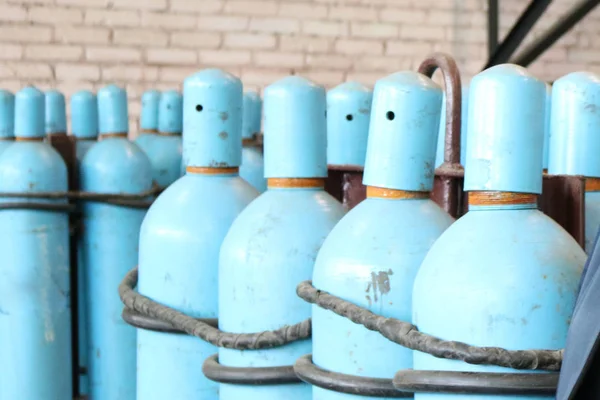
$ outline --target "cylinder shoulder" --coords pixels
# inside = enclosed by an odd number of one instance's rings
[[[43,142],[15,142],[4,150],[0,155],[0,189],[8,191],[21,191],[34,192],[38,191],[67,190],[67,170],[64,161],[58,152],[48,144]]]
[[[221,226],[223,221],[233,219],[251,202],[257,197],[258,192],[245,181],[238,176],[226,177],[198,176],[189,174],[180,178],[167,188],[155,201],[150,208],[142,225],[143,234],[162,234],[165,230],[190,232],[201,234],[202,231],[208,232]]]

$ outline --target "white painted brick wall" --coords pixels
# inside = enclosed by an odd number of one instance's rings
[[[379,78],[397,70],[416,68],[425,56],[433,51],[445,51],[456,57],[465,82],[482,68],[487,57],[486,0],[0,0],[0,87],[15,91],[27,84],[34,84],[43,89],[56,87],[69,95],[80,89],[97,89],[109,83],[119,84],[128,90],[132,129],[136,128],[141,93],[148,88],[180,88],[184,78],[200,68],[221,67],[239,76],[247,87],[259,89],[280,78],[292,73],[305,76],[329,87],[350,79],[372,84]],[[600,71],[600,8],[593,12],[531,66],[531,70],[542,78],[550,81],[575,70]],[[510,28],[528,3],[520,0],[501,0],[501,38]],[[555,0],[533,30],[529,42],[558,18],[574,3],[569,0]]]

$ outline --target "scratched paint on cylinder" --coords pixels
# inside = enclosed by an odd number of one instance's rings
[[[560,349],[564,347],[569,323],[585,258],[585,254],[571,236],[555,222],[537,209],[536,196],[530,196],[529,205],[521,202],[471,206],[468,212],[445,231],[431,248],[418,271],[413,290],[413,321],[420,331],[443,339],[460,341],[476,346],[493,346],[512,350],[535,349]],[[546,95],[545,84],[531,75],[525,68],[506,64],[493,67],[479,74],[471,80],[467,129],[468,141],[465,171],[465,190],[473,193],[482,191],[518,193],[536,195],[541,192],[545,102]],[[500,367],[475,365],[457,361],[436,358],[420,352],[414,352],[414,370],[423,370],[501,372],[508,373],[516,371]],[[470,400],[524,400],[532,397],[527,395],[499,395],[467,394]],[[415,400],[433,400],[465,398],[464,394],[416,393]],[[550,400],[553,395],[535,397]],[[541,371],[518,371],[536,373]]]
[[[597,128],[600,123],[600,78],[595,74],[587,72],[575,72],[562,77],[554,82],[552,98],[550,125],[550,140],[548,172],[552,174],[579,175],[591,178],[600,178],[600,164],[597,159],[600,151],[600,139],[597,133]],[[586,189],[585,202],[585,247],[588,252],[593,248],[594,242],[600,223],[600,191]]]
[[[71,373],[71,327],[69,273],[69,230],[67,213],[21,209],[0,211],[0,235],[11,239],[0,242],[0,253],[3,261],[0,265],[0,352],[2,359],[0,366],[0,399],[73,399]],[[18,138],[24,138],[29,140],[15,142],[0,154],[0,191],[29,193],[67,190],[67,169],[61,157],[49,144],[43,142],[45,106],[43,93],[32,87],[28,87],[17,93],[15,101],[15,133]],[[46,200],[15,198],[1,198],[2,203],[23,202],[64,203],[64,200]]]
[[[264,93],[264,113],[265,175],[268,179],[268,189],[245,209],[232,225],[221,247],[219,266],[219,325],[224,331],[246,333],[277,329],[283,326],[298,323],[310,317],[310,306],[295,295],[295,287],[303,280],[310,279],[317,252],[328,233],[344,214],[341,204],[323,190],[324,180],[327,174],[326,163],[326,96],[323,88],[301,77],[287,77],[267,87]],[[293,365],[296,359],[310,351],[310,340],[303,340],[273,349],[243,351],[219,348],[219,361],[222,365],[236,367],[260,367]],[[220,384],[220,400],[246,399],[250,400],[307,399],[311,397],[310,386],[303,383],[258,386]]]
[[[146,210],[96,202],[88,201],[83,204],[82,262],[86,272],[86,299],[89,328],[88,332],[89,394],[91,399],[133,400],[136,396],[136,330],[121,319],[122,305],[116,289],[125,274],[137,264],[139,232]],[[111,84],[98,92],[98,113],[100,140],[89,149],[81,162],[80,185],[82,190],[100,193],[120,193],[137,194],[150,190],[152,183],[152,173],[150,161],[140,148],[124,136],[120,137],[113,134],[128,132],[127,94],[124,90]]]
[[[319,289],[324,290],[380,315],[410,321],[412,317],[412,285],[419,266],[434,241],[454,220],[429,198],[427,190],[431,190],[433,177],[427,166],[433,164],[442,95],[441,88],[425,76],[412,72],[399,72],[376,82],[370,125],[364,183],[367,187],[367,198],[348,213],[335,227],[325,241],[318,255],[313,276],[313,284]],[[397,370],[412,367],[412,351],[389,341],[380,335],[317,306],[313,306],[313,363],[329,371],[364,377],[391,379]],[[313,387],[313,400],[376,399]],[[420,165],[413,165],[415,153],[423,156]],[[378,163],[378,156],[394,161],[386,164]],[[388,118],[390,111],[396,115],[394,119]],[[400,173],[404,179],[397,179]],[[379,186],[369,186],[376,182]]]
[[[199,72],[187,78],[184,84],[183,125],[184,151],[187,156],[188,172],[164,191],[153,204],[144,220],[140,236],[139,292],[155,300],[194,317],[217,318],[217,283],[218,255],[221,244],[233,220],[259,193],[237,174],[241,154],[242,85],[240,80],[221,70],[208,69]],[[137,366],[138,400],[197,399],[215,400],[219,398],[218,385],[202,376],[202,363],[217,351],[215,347],[192,336],[156,332],[138,329],[138,361]],[[228,131],[228,140],[218,139],[218,133]],[[215,168],[215,164],[222,165],[229,169]]]

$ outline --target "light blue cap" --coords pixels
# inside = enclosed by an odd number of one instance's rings
[[[71,130],[74,137],[81,138],[95,138],[98,134],[98,109],[96,97],[92,92],[85,90],[81,90],[72,95],[70,100],[71,114]]]
[[[410,191],[430,191],[433,185],[436,144],[442,99],[442,88],[425,75],[410,71],[393,74],[377,81],[374,92],[365,168],[363,180],[364,185]]]
[[[600,76],[589,72],[575,72],[562,77],[554,82],[552,90],[552,97],[550,131],[549,165],[548,172],[552,174],[577,175],[600,178]]]
[[[466,156],[467,121],[468,119],[468,95],[469,91],[468,86],[463,86],[461,93],[461,139],[460,141],[461,145],[460,162],[464,167]],[[442,108],[441,112],[436,155],[436,168],[440,166],[444,161],[445,140],[446,130],[446,103],[445,92],[442,102]]]
[[[473,78],[470,85],[467,131],[467,151],[464,188],[468,191],[499,191],[540,194],[542,187],[542,161],[545,113],[546,88],[544,82],[531,75],[525,68],[510,64],[502,64],[485,70]]]
[[[243,88],[240,80],[227,72],[217,69],[206,69],[192,75],[185,80],[183,96],[183,156],[185,165],[195,167],[238,167],[241,162],[241,148],[242,108]]]
[[[10,91],[4,90],[0,90],[0,137],[14,137],[14,121],[15,115],[14,111],[15,103],[15,96]]]
[[[111,84],[99,90],[97,95],[99,130],[99,134],[119,134],[128,133],[129,128],[128,115],[127,94],[125,90],[115,85]]]
[[[543,151],[543,169],[548,169],[549,158],[548,160],[549,154],[550,130],[551,106],[552,86],[546,83],[546,99],[545,106],[546,104],[545,113],[544,138]]]
[[[66,113],[65,98],[63,94],[55,90],[50,90],[45,93],[45,128],[46,134],[66,133],[67,128],[66,121]]]
[[[346,82],[332,89],[327,94],[327,161],[329,165],[364,166],[365,160],[373,93],[368,87],[356,82]]]
[[[264,92],[264,148],[265,178],[314,178],[327,177],[326,142],[326,93],[324,88],[304,78],[297,76],[291,76],[282,79],[268,86]]]
[[[159,106],[159,132],[174,134],[181,134],[183,127],[182,119],[183,117],[183,96],[177,91],[171,90],[162,93]]]
[[[244,92],[243,105],[243,115],[242,138],[252,138],[254,134],[259,133],[261,129],[262,105],[261,99],[258,93],[254,91],[250,91],[245,93]]]
[[[14,128],[16,137],[31,138],[43,138],[45,135],[45,97],[43,92],[34,87],[30,86],[19,91],[15,97],[15,119]]]
[[[159,106],[161,94],[158,90],[148,90],[143,93],[141,100],[141,107],[140,128],[143,130],[149,130],[154,131],[158,129],[159,125]]]

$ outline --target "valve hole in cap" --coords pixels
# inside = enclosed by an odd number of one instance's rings
[[[346,114],[346,120],[351,121],[353,120],[353,118],[352,114],[348,114],[347,116]]]
[[[201,112],[203,110],[203,106],[199,104],[197,105],[196,106],[196,111]]]
[[[387,119],[391,121],[392,120],[394,120],[395,116],[394,112],[390,111],[389,110],[386,114]]]

